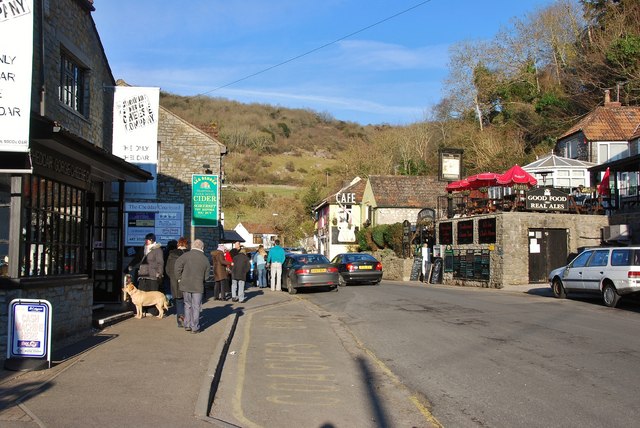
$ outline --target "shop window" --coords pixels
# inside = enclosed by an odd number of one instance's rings
[[[9,238],[10,210],[10,176],[4,174],[0,176],[0,277],[4,277],[8,276],[8,260]]]
[[[83,68],[67,54],[63,53],[61,57],[60,87],[59,92],[60,101],[68,107],[74,110],[84,116],[87,116],[87,104],[86,81],[87,71]]]
[[[86,249],[84,245],[85,223],[85,191],[59,182],[34,175],[25,176],[23,188],[24,217],[23,222],[24,245],[19,274],[24,277],[49,276],[86,273]]]

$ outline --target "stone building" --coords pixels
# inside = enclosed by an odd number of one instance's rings
[[[122,236],[122,221],[112,222],[105,214],[108,206],[122,207],[125,182],[143,182],[152,178],[150,174],[112,154],[112,118],[114,80],[91,14],[94,10],[92,0],[61,0],[54,3],[25,0],[16,8],[9,8],[0,26],[0,39],[12,41],[3,44],[1,70],[9,79],[0,80],[1,103],[0,112],[0,258],[3,262],[0,279],[0,358],[5,357],[8,337],[8,309],[13,299],[45,299],[52,305],[51,341],[54,349],[91,333],[95,283],[101,281],[95,260],[108,259],[114,270],[122,260],[117,250],[105,257],[103,246],[95,244],[107,235]],[[24,351],[17,342],[11,344],[11,351]]]

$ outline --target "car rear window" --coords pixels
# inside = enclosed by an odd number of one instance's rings
[[[344,259],[347,263],[351,262],[364,261],[376,261],[376,260],[373,256],[366,254],[352,254],[348,255],[345,255]]]
[[[612,251],[611,262],[611,266],[636,266],[640,265],[640,250],[628,249],[618,249]]]
[[[324,255],[318,254],[307,254],[303,255],[297,256],[297,259],[300,263],[305,264],[316,264],[329,263],[329,261]]]

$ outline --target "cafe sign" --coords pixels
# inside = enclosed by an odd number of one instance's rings
[[[529,191],[526,196],[526,210],[543,211],[569,211],[569,195],[554,188],[537,188]]]

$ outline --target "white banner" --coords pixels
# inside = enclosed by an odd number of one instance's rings
[[[159,88],[137,87],[126,87],[116,86],[114,96],[113,129],[113,142],[112,151],[114,155],[120,157],[128,162],[136,164],[157,164],[157,141],[159,98]]]
[[[25,152],[29,150],[29,132],[31,101],[32,68],[33,54],[33,0],[2,0],[0,4],[0,55],[0,151]]]

